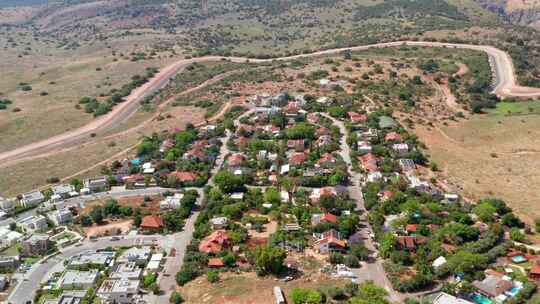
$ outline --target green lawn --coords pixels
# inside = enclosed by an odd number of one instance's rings
[[[519,102],[499,102],[495,109],[489,109],[488,113],[497,115],[518,114],[540,114],[540,101],[521,101]]]

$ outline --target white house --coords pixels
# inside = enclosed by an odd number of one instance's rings
[[[443,256],[439,256],[438,258],[433,261],[432,266],[436,269],[437,269],[443,265],[446,264],[447,261],[445,257]]]
[[[357,151],[362,154],[366,154],[371,152],[372,150],[372,146],[366,141],[358,141],[357,144]]]
[[[181,205],[181,201],[184,195],[185,194],[180,193],[176,193],[172,196],[169,196],[164,200],[160,202],[160,209],[176,209],[180,207]]]
[[[48,227],[46,218],[44,216],[38,215],[36,216],[30,216],[22,219],[18,221],[18,224],[22,227],[25,232],[41,232],[46,231]]]
[[[45,199],[44,195],[39,191],[33,191],[23,194],[22,193],[22,198],[20,202],[23,207],[29,207],[36,206],[44,201]]]
[[[0,209],[7,212],[11,211],[14,207],[14,202],[11,200],[6,199],[2,197],[0,197]]]
[[[119,280],[105,280],[101,286],[98,290],[97,295],[103,302],[110,303],[119,303],[117,304],[132,303],[134,295],[138,294],[140,282],[139,280],[133,280],[121,279]]]
[[[100,273],[96,270],[88,271],[83,271],[67,270],[64,274],[59,281],[59,287],[66,289],[86,289],[94,287],[97,281]]]
[[[56,210],[48,213],[47,215],[52,222],[56,225],[58,226],[67,224],[72,222],[73,216],[70,210],[66,209],[62,209],[60,210]]]
[[[4,248],[12,246],[22,239],[24,235],[18,232],[9,230],[7,227],[3,227],[1,228],[0,229],[0,245],[3,249]]]
[[[406,155],[409,151],[409,148],[407,144],[405,143],[401,143],[397,144],[394,144],[392,145],[392,149],[400,156]]]

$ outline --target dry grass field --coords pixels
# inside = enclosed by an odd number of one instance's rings
[[[204,275],[201,277],[181,288],[180,292],[188,304],[201,304],[205,303],[212,304],[271,304],[275,303],[275,299],[273,295],[273,286],[281,286],[287,297],[293,288],[312,288],[326,290],[335,286],[343,287],[347,281],[335,279],[331,279],[325,276],[310,277],[307,279],[301,279],[288,282],[280,282],[270,277],[261,278],[256,276],[255,273],[244,273],[239,275],[230,273],[220,274],[221,278],[220,282],[213,284],[209,283]],[[288,304],[293,302],[288,296]]]
[[[465,196],[475,199],[486,197],[499,197],[505,199],[514,210],[525,220],[531,224],[535,218],[540,218],[540,194],[538,190],[540,183],[540,121],[535,111],[530,114],[524,111],[523,115],[508,116],[497,110],[481,116],[474,116],[468,120],[448,126],[441,126],[439,130],[432,128],[418,127],[415,131],[423,142],[429,147],[429,153],[443,171],[444,177],[458,188],[462,188]],[[538,102],[531,102],[532,109],[538,108]],[[506,104],[502,104],[498,107],[507,108]]]
[[[174,60],[169,52],[158,53],[150,59],[132,61],[133,53],[144,52],[148,54],[153,50],[151,42],[160,39],[159,35],[147,32],[142,35],[127,36],[116,38],[114,42],[96,40],[83,48],[70,48],[60,45],[59,42],[35,37],[24,31],[0,32],[0,68],[5,76],[0,83],[0,98],[8,98],[14,103],[5,110],[0,110],[0,151],[5,151],[79,127],[93,119],[93,115],[75,107],[82,96],[98,96],[109,93],[113,89],[117,89],[130,81],[131,77],[138,74],[143,75],[147,67],[162,67]],[[23,83],[32,86],[31,92],[21,90]],[[14,113],[15,107],[21,110]]]

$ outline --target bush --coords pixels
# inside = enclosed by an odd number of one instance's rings
[[[322,298],[321,294],[317,291],[313,289],[307,288],[294,288],[291,292],[291,297],[293,301],[294,304],[317,304],[322,303]]]
[[[219,275],[218,271],[214,270],[211,270],[207,272],[207,278],[210,283],[215,283],[219,281]]]
[[[180,293],[176,291],[173,291],[170,296],[169,301],[172,304],[179,304],[183,302],[184,302],[184,300]]]

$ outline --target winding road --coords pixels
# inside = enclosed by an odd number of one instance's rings
[[[141,101],[165,86],[171,78],[194,62],[205,62],[226,60],[239,63],[245,62],[264,63],[275,61],[283,61],[341,53],[345,51],[359,51],[374,48],[399,47],[405,45],[414,46],[468,49],[482,51],[488,54],[494,77],[493,92],[502,97],[540,97],[540,88],[518,86],[512,60],[507,53],[494,47],[485,45],[460,44],[433,42],[411,41],[399,41],[393,42],[342,48],[330,49],[311,53],[271,59],[258,59],[237,57],[208,56],[189,59],[181,59],[160,70],[151,80],[135,90],[110,112],[79,128],[5,152],[0,153],[0,163],[5,164],[35,158],[79,145],[87,141],[94,135],[102,135],[118,127],[124,123],[139,109]]]

